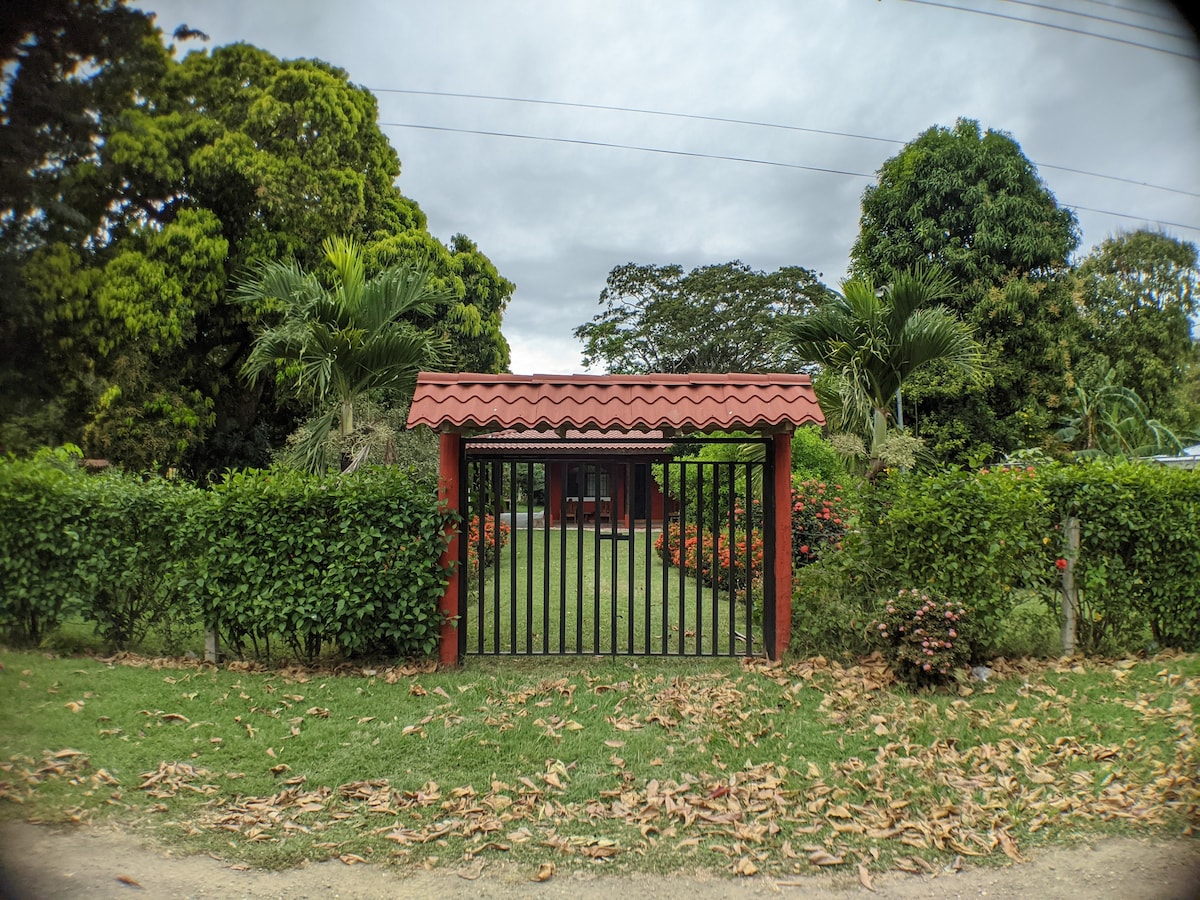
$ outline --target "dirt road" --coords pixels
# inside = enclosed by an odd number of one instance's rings
[[[1032,854],[1028,863],[998,867],[969,867],[932,876],[885,875],[871,878],[873,893],[859,883],[854,873],[830,873],[784,880],[758,877],[733,880],[701,874],[615,876],[599,870],[557,874],[541,884],[531,881],[534,869],[491,860],[476,870],[465,866],[406,874],[384,866],[325,862],[282,871],[243,870],[206,856],[175,857],[123,833],[98,827],[64,831],[21,823],[0,823],[0,858],[5,869],[0,894],[6,900],[79,900],[183,898],[341,898],[357,900],[443,900],[463,897],[499,900],[609,900],[622,897],[650,900],[743,900],[772,897],[835,900],[871,897],[938,900],[985,897],[995,900],[1098,900],[1200,900],[1200,841],[1193,839],[1163,840],[1109,840]]]

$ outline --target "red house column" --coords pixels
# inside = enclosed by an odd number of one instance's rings
[[[457,626],[459,611],[459,542],[461,538],[461,528],[455,523],[447,527],[448,544],[440,559],[440,564],[449,574],[445,592],[439,605],[442,621],[440,628],[439,661],[444,666],[457,666],[459,662],[458,651],[459,638]],[[460,509],[462,488],[459,476],[462,438],[458,433],[441,433],[439,437],[439,502],[443,508],[455,512]]]
[[[782,432],[773,437],[771,451],[774,455],[775,537],[776,541],[774,567],[776,600],[775,605],[775,646],[766,649],[771,659],[779,659],[790,645],[791,629],[792,579],[791,432]]]

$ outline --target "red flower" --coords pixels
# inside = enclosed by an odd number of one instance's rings
[[[1065,570],[1067,567],[1067,560],[1063,558],[1060,558],[1056,560],[1055,566],[1060,570]]]

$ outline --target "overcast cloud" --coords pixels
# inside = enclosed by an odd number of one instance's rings
[[[403,162],[399,188],[425,209],[431,232],[444,241],[465,232],[518,287],[503,321],[515,373],[583,372],[574,328],[594,316],[608,271],[627,262],[694,266],[739,259],[761,270],[801,264],[838,287],[857,233],[861,196],[882,163],[927,128],[967,117],[1013,136],[1061,204],[1076,209],[1083,235],[1081,254],[1116,232],[1148,226],[1200,243],[1200,54],[1193,29],[1166,4],[1147,0],[1055,0],[1059,12],[1017,0],[669,0],[457,0],[453,2],[281,0],[130,0],[155,14],[164,32],[184,23],[210,35],[209,47],[244,40],[283,58],[317,57],[347,70],[352,81],[377,93],[382,126]],[[560,105],[400,93],[396,90],[443,92],[668,112],[670,116]],[[535,136],[549,141],[414,128],[405,125]],[[627,145],[670,153],[585,145],[566,141]],[[713,118],[772,124],[789,128],[718,122]],[[735,157],[785,166],[704,157]]]

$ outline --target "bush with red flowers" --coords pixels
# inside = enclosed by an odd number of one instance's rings
[[[954,671],[966,665],[969,660],[971,609],[964,604],[914,589],[905,588],[898,591],[897,596],[882,603],[878,618],[872,627],[872,635],[881,645],[882,652],[898,677],[915,685],[932,684],[948,680]]]
[[[498,550],[508,545],[511,529],[510,525],[502,520],[498,522],[493,515],[489,514],[484,517],[482,535],[480,531],[480,518],[477,514],[469,520],[467,533],[468,549],[468,570],[473,575],[477,575],[481,564],[486,569],[495,561]]]
[[[814,480],[805,480],[793,483],[791,499],[792,545],[793,565],[799,567],[814,562],[827,552],[840,549],[850,518],[855,514],[844,498],[842,486]]]

